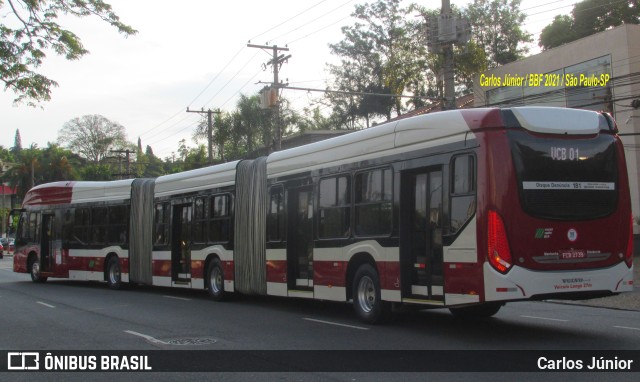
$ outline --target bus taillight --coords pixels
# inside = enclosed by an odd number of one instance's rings
[[[628,242],[626,250],[625,259],[626,264],[631,268],[633,264],[633,223],[634,219],[632,214],[630,221],[629,235]]]
[[[510,252],[509,244],[507,239],[505,227],[502,218],[494,211],[490,210],[488,214],[488,258],[490,263],[495,269],[501,273],[507,273],[512,265],[512,260]]]

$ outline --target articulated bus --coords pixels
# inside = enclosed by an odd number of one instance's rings
[[[623,149],[614,120],[606,114],[574,109],[531,107],[512,107],[446,111],[399,120],[316,143],[274,153],[257,159],[232,162],[156,178],[100,182],[57,182],[36,186],[26,194],[19,222],[13,271],[30,273],[34,282],[44,282],[48,277],[104,281],[115,290],[128,283],[206,290],[215,301],[236,293],[352,302],[359,317],[369,323],[381,322],[400,304],[425,308],[449,308],[453,314],[463,316],[492,316],[507,302],[550,299],[583,299],[620,293],[633,289],[632,220],[628,179]]]

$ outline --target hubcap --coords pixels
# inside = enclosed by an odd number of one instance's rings
[[[36,261],[35,260],[32,264],[32,269],[31,267],[32,275],[36,278],[40,277],[39,276],[39,263]]]
[[[120,270],[118,265],[117,264],[110,266],[110,273],[109,271],[110,280],[112,284],[118,283],[120,279]]]
[[[211,290],[214,294],[218,294],[222,292],[222,286],[223,280],[222,273],[219,267],[215,267],[211,272],[210,282],[210,286]]]
[[[358,291],[357,296],[359,305],[365,313],[370,313],[373,309],[376,302],[376,293],[373,281],[370,277],[365,276],[360,279],[358,286]]]

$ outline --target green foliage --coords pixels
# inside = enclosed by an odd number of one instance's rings
[[[571,17],[566,15],[559,15],[555,17],[552,23],[548,25],[542,30],[539,41],[539,46],[545,50],[550,49],[575,40],[624,24],[640,24],[640,5],[638,0],[585,0],[575,4]]]
[[[67,14],[79,17],[94,16],[109,24],[126,36],[136,34],[136,30],[120,21],[119,17],[113,12],[111,6],[101,0],[0,0],[0,11],[3,17],[0,27],[0,79],[5,85],[5,90],[11,89],[17,96],[15,103],[25,102],[33,107],[37,102],[50,100],[52,88],[58,85],[55,81],[35,71],[43,62],[49,50],[70,60],[76,60],[88,53],[82,44],[80,38],[59,24],[57,20],[60,15]]]
[[[110,166],[105,164],[90,163],[82,167],[80,171],[80,176],[82,180],[89,181],[104,181],[113,180],[112,174],[112,170]]]
[[[346,92],[389,94],[403,94],[411,83],[415,84],[420,76],[425,54],[425,47],[416,36],[421,32],[418,22],[408,14],[412,8],[402,8],[399,0],[379,0],[373,4],[356,5],[352,16],[357,19],[356,24],[342,28],[343,40],[330,46],[332,53],[341,59],[340,65],[329,65],[329,71],[335,79],[330,89]],[[337,120],[343,128],[356,128],[359,124],[358,120],[364,120],[365,127],[370,127],[370,117],[380,116],[390,119],[392,110],[399,114],[404,110],[404,104],[400,98],[365,95],[348,95],[329,93],[328,97],[334,106],[334,111],[340,116]]]
[[[532,41],[531,36],[521,28],[526,18],[526,14],[520,11],[521,0],[474,0],[467,8],[464,14],[471,22],[473,39],[479,48],[486,52],[487,66],[491,68],[509,63],[523,57],[528,50],[521,45]]]
[[[551,24],[547,25],[541,32],[538,45],[544,49],[549,49],[573,41],[577,39],[577,34],[574,29],[573,24],[573,19],[567,15],[557,15]]]

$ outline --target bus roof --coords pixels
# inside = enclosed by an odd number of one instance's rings
[[[109,181],[85,181],[81,182],[69,181],[64,181],[48,183],[36,186],[26,193],[23,203],[24,206],[44,205],[56,204],[79,203],[101,201],[126,200],[131,198],[131,184],[134,179],[125,179],[127,180]]]
[[[158,177],[155,184],[155,196],[165,196],[180,193],[186,193],[203,190],[215,187],[222,187],[232,185],[235,181],[235,171],[239,161],[235,161],[216,165]]]
[[[339,165],[345,163],[377,158],[383,155],[390,155],[404,151],[410,146],[433,146],[449,142],[464,140],[466,133],[470,132],[470,128],[460,110],[455,110],[417,116],[400,120],[318,142],[274,153],[268,156],[268,177],[287,175],[295,172]],[[484,115],[495,109],[474,109]]]

